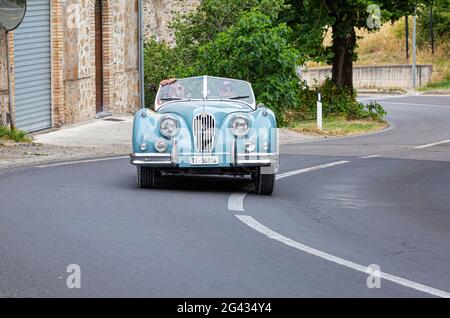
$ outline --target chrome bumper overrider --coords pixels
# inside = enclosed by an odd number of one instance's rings
[[[171,154],[158,154],[138,153],[134,153],[130,155],[131,159],[131,163],[134,165],[143,166],[166,167],[170,167],[175,166],[171,159]]]

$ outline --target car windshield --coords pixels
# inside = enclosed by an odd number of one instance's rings
[[[199,77],[194,77],[175,80],[165,85],[161,85],[156,98],[156,108],[158,108],[164,104],[172,101],[189,100],[232,100],[244,102],[253,106],[255,102],[254,96],[250,83],[241,80],[204,76]]]

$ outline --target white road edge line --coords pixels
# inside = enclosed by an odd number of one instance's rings
[[[339,161],[330,163],[302,169],[279,174],[276,177],[277,180],[281,179],[295,175],[313,171],[323,169],[340,165],[348,163],[351,161],[347,161],[343,160],[344,161]]]
[[[276,176],[277,180],[295,175],[322,169],[331,167],[348,163],[351,161],[338,161],[334,162],[303,169],[293,171],[280,174]],[[237,211],[241,212],[244,211],[244,200],[248,193],[246,192],[236,192],[231,194],[228,200],[228,211]]]
[[[431,147],[438,145],[449,143],[450,143],[450,140],[443,140],[445,141],[441,141],[428,144],[416,146],[415,145],[414,149],[423,149]]]
[[[304,252],[321,258],[326,260],[346,267],[369,275],[368,267],[335,256],[310,247],[286,237],[274,231],[260,223],[250,216],[242,215],[235,215],[238,219],[248,226],[267,237]],[[409,288],[432,295],[444,298],[450,298],[450,293],[445,291],[440,290],[393,275],[384,272],[380,272],[380,278]]]
[[[367,156],[363,156],[357,158],[359,159],[367,159],[376,158],[380,158],[380,155],[371,155]]]
[[[450,107],[441,105],[429,104],[424,104],[406,103],[393,102],[385,101],[387,102],[382,102],[380,103],[387,104],[397,105],[408,106],[417,106],[428,107],[441,108],[450,110]]]
[[[129,156],[120,156],[116,157],[111,157],[105,158],[91,159],[63,162],[55,163],[40,165],[36,166],[36,168],[45,168],[63,166],[78,164],[95,162],[99,162],[113,160],[126,159],[131,157]]]

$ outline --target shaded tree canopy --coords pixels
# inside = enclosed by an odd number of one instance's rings
[[[415,0],[297,0],[288,0],[285,2],[292,7],[284,13],[283,17],[294,30],[297,37],[293,41],[306,52],[311,59],[326,61],[332,65],[332,81],[338,86],[353,89],[352,77],[353,78],[352,66],[356,56],[355,50],[357,45],[356,29],[376,30],[386,21],[394,21],[405,15],[412,14],[419,1]],[[330,27],[332,31],[332,45],[328,47],[323,47],[323,40],[326,32]]]

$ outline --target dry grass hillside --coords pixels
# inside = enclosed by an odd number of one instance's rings
[[[358,50],[357,48],[358,58],[357,65],[380,64],[404,64],[411,63],[411,57],[409,61],[406,59],[405,38],[405,22],[402,20],[392,24],[385,24],[379,32],[374,32],[370,33],[366,31],[359,31],[358,35],[363,37],[358,40]],[[433,80],[438,81],[446,78],[450,78],[450,43],[437,41],[434,55],[432,55],[430,45],[419,46],[417,52],[417,63],[422,64],[433,64],[434,68]],[[412,21],[410,21],[410,54],[411,55],[412,33]]]

